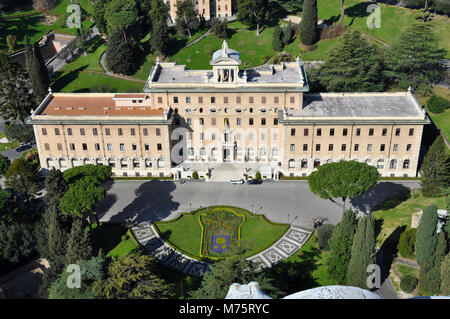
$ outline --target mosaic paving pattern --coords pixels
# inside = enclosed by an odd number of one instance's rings
[[[175,269],[183,272],[186,274],[199,277],[209,270],[209,264],[204,262],[193,259],[177,251],[171,247],[160,238],[151,224],[146,223],[132,228],[133,233],[140,244],[147,250],[149,254],[159,259],[164,264]],[[269,268],[275,265],[281,261],[289,257],[302,247],[311,234],[311,231],[306,230],[296,226],[291,226],[285,234],[275,243],[270,247],[256,255],[249,257],[248,260],[258,264],[257,270],[261,270],[265,268]]]

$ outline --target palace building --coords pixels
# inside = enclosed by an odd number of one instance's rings
[[[195,170],[202,177],[213,180],[221,168],[228,165],[231,170],[227,178],[250,177],[259,171],[263,177],[277,179],[281,176],[306,176],[323,164],[335,161],[350,160],[365,162],[376,167],[382,176],[416,177],[423,128],[430,120],[411,92],[378,93],[309,93],[308,81],[304,65],[298,57],[297,61],[240,70],[241,61],[239,52],[229,49],[225,40],[223,46],[212,55],[211,70],[189,70],[175,63],[156,62],[141,93],[49,93],[29,119],[34,129],[42,169],[58,168],[62,170],[88,163],[110,165],[115,176],[169,176],[173,173],[175,179],[190,177]]]
[[[195,9],[197,15],[202,16],[207,20],[214,18],[212,17],[225,18],[233,16],[234,8],[237,5],[231,0],[196,0],[193,1]],[[177,8],[176,6],[177,0],[164,0],[165,4],[169,7],[169,15],[172,23],[175,23],[177,16]]]

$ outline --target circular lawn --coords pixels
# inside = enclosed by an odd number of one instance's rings
[[[250,212],[241,208],[226,206],[211,206],[196,210],[191,213],[182,213],[177,219],[170,221],[161,221],[154,224],[155,229],[164,240],[174,248],[188,256],[198,259],[215,260],[232,256],[232,249],[245,243],[244,245],[250,249],[246,252],[246,256],[252,256],[268,248],[280,238],[289,228],[289,224],[280,224],[271,222],[262,215],[251,214]]]

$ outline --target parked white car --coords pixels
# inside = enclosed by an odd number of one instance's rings
[[[243,184],[244,182],[244,180],[242,179],[233,179],[229,181],[232,183],[230,184]]]

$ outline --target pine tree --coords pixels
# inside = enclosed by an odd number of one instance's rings
[[[106,53],[106,62],[108,67],[114,72],[120,74],[124,74],[128,75],[132,74],[136,71],[136,67],[134,55],[134,52],[130,44],[127,43],[124,39],[121,32],[113,32],[108,41]]]
[[[441,265],[441,294],[445,296],[450,296],[450,253],[445,256],[444,260]]]
[[[320,69],[320,82],[326,87],[327,91],[334,92],[360,92],[381,91],[383,88],[381,59],[373,45],[365,39],[361,37],[358,31],[346,32],[338,45],[330,54]]]
[[[282,31],[280,27],[278,26],[277,26],[273,34],[272,46],[275,51],[281,51],[282,47],[283,49],[283,44],[281,40],[282,35]]]
[[[188,0],[177,0],[176,5],[177,10],[176,27],[179,33],[183,36],[188,35],[190,38],[194,32],[199,28],[200,22],[195,11],[195,7],[193,2]]]
[[[367,267],[371,264],[375,264],[376,260],[375,245],[376,247],[375,236],[375,222],[373,217],[371,214],[364,217],[359,221],[357,230],[353,241],[350,260],[347,275],[347,285],[367,289]]]
[[[68,264],[74,264],[81,260],[87,260],[93,257],[93,252],[91,240],[90,233],[86,232],[83,226],[83,220],[76,218],[72,224],[72,228],[69,239],[67,243],[66,262]]]
[[[337,224],[329,241],[330,250],[329,257],[327,260],[327,270],[331,278],[335,279],[338,283],[342,285],[346,283],[346,279],[348,267],[351,256],[351,251],[353,240],[357,227],[356,213],[351,210],[344,211],[344,213],[341,221]]]
[[[432,28],[432,25],[428,23],[415,23],[401,33],[398,41],[393,44],[387,52],[386,61],[388,70],[385,75],[399,82],[399,87],[406,89],[410,86],[414,89],[422,85],[427,85],[442,78],[443,74],[443,61],[446,55],[446,51],[438,47]]]
[[[46,205],[50,206],[54,204],[59,205],[59,200],[64,194],[67,190],[68,186],[63,174],[60,170],[53,168],[46,176],[45,180],[45,184],[46,194],[44,198]]]
[[[25,39],[25,45],[26,65],[31,85],[33,89],[33,93],[38,101],[38,103],[43,100],[48,93],[48,89],[50,84],[50,80],[47,68],[42,57],[40,50],[39,44],[36,42],[31,46],[27,37]]]
[[[450,156],[447,155],[447,149],[442,136],[439,135],[433,143],[426,154],[421,168],[422,174],[422,178],[421,182],[422,192],[425,197],[429,197],[440,196],[442,187],[443,188],[450,186]]]
[[[237,3],[238,10],[237,13],[237,19],[243,23],[249,26],[256,26],[257,37],[260,35],[260,26],[265,24],[268,22],[270,13],[269,10],[269,4],[267,0],[238,0]]]
[[[317,27],[318,19],[317,0],[305,0],[303,5],[302,20],[300,23],[300,38],[302,43],[306,45],[312,45],[317,42],[319,32]]]

